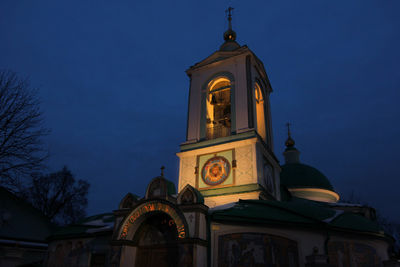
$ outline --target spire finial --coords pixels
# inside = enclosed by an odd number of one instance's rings
[[[289,123],[286,123],[286,124],[288,131],[288,138],[285,143],[286,147],[294,147],[295,143],[295,141],[291,138],[291,134],[290,127],[291,123],[287,122]]]
[[[235,9],[231,7],[227,7],[229,8],[225,11],[228,15],[228,19],[229,27],[230,31],[232,28],[232,23],[231,25],[232,17],[232,11]]]
[[[288,131],[288,137],[291,137],[290,127],[291,123],[289,122],[286,123],[286,124]]]
[[[224,34],[224,40],[227,41],[235,41],[236,37],[236,33],[232,30],[232,11],[235,9],[231,7],[227,7],[229,8],[225,11],[227,15],[228,23],[229,24],[228,29]]]
[[[164,177],[164,171],[165,167],[163,166],[161,166],[160,170],[161,168],[161,177]]]

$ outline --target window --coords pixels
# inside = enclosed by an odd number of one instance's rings
[[[264,96],[262,92],[262,90],[258,83],[255,83],[254,94],[255,92],[256,108],[257,129],[258,133],[265,142],[267,142],[266,138],[267,136],[266,128],[265,115],[265,105]]]
[[[206,107],[206,139],[212,139],[229,136],[231,133],[231,83],[229,79],[222,77],[220,77],[210,82],[208,88],[207,92]]]

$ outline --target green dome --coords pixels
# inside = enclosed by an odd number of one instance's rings
[[[326,176],[316,169],[310,166],[304,164],[298,163],[290,163],[282,166],[282,170],[280,176],[281,180],[281,184],[289,189],[296,188],[316,188],[329,190],[334,192],[333,188]]]

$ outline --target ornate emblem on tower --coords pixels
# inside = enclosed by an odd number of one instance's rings
[[[203,180],[206,184],[211,186],[218,185],[224,182],[228,177],[230,173],[230,169],[231,169],[229,161],[223,157],[219,156],[210,159],[205,163],[202,169],[201,176]]]

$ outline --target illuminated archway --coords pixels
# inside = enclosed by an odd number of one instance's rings
[[[206,139],[212,139],[229,136],[231,133],[231,83],[229,79],[225,77],[218,77],[209,82],[207,88],[206,111]]]
[[[258,133],[265,142],[267,142],[267,133],[266,129],[265,112],[265,100],[264,95],[261,88],[257,82],[256,81],[254,88],[254,92],[256,103],[256,111],[257,131]]]
[[[122,244],[120,259],[129,265],[136,266],[148,266],[167,267],[178,266],[176,261],[181,260],[182,250],[187,249],[184,240],[189,237],[189,230],[183,213],[172,203],[166,200],[157,199],[140,202],[125,218],[119,225],[119,231],[117,232],[116,241]],[[190,250],[189,257],[194,251]]]
[[[136,232],[141,225],[148,217],[154,213],[164,213],[171,217],[173,225],[176,229],[177,233],[177,237],[181,239],[186,238],[188,234],[188,229],[186,221],[183,214],[175,207],[170,203],[166,201],[156,200],[151,200],[153,201],[148,201],[141,204],[131,211],[129,215],[125,218],[120,227],[118,235],[118,240],[132,240]]]

